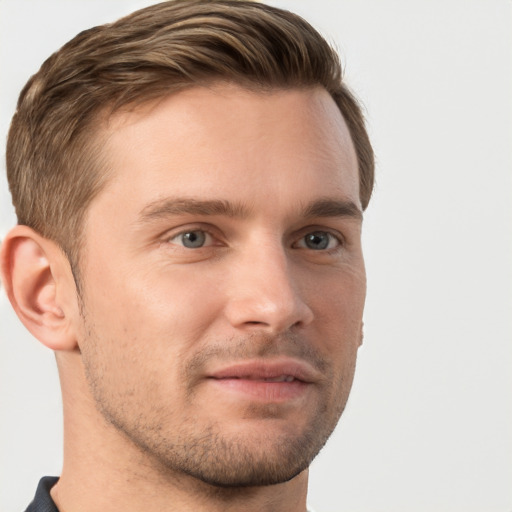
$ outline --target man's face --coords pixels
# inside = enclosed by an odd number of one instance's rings
[[[220,85],[210,88],[193,88],[133,112],[116,114],[100,137],[107,137],[105,152],[112,177],[91,205],[85,224],[85,248],[81,263],[82,317],[78,340],[88,381],[98,412],[152,461],[169,471],[187,474],[216,485],[229,486],[269,484],[286,481],[306,468],[332,432],[344,407],[352,383],[357,349],[360,344],[365,290],[365,275],[360,238],[361,226],[357,160],[346,126],[332,98],[322,89],[254,93],[234,86]]]

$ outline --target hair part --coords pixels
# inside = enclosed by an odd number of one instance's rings
[[[104,185],[108,177],[108,170],[102,161],[100,143],[95,136],[105,120],[119,109],[144,103],[190,87],[222,81],[261,91],[322,86],[330,93],[348,125],[358,160],[361,205],[366,209],[374,184],[374,158],[360,106],[342,81],[342,68],[337,54],[312,26],[296,14],[259,3],[240,0],[173,0],[139,10],[115,22],[83,31],[47,59],[21,92],[8,136],[7,151],[7,173],[18,222],[29,226],[47,238],[54,240],[68,256],[78,285],[78,264],[83,228],[83,220],[88,206]]]

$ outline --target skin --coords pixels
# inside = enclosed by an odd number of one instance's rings
[[[90,205],[85,222],[85,243],[80,262],[80,297],[76,293],[68,262],[54,245],[22,225],[9,234],[3,258],[8,294],[25,324],[46,344],[56,350],[63,393],[65,428],[65,452],[62,476],[51,493],[61,511],[100,510],[305,510],[308,466],[332,432],[344,408],[352,384],[357,350],[360,345],[365,294],[365,273],[361,245],[361,213],[356,155],[345,123],[329,94],[321,88],[255,93],[232,85],[218,84],[209,88],[193,88],[137,109],[115,114],[97,135],[106,141],[103,150],[110,176],[106,186]]]

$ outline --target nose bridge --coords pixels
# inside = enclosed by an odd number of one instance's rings
[[[312,320],[313,314],[301,292],[300,286],[290,265],[289,257],[284,246],[279,241],[271,242],[267,240],[265,244],[249,248],[239,259],[234,269],[230,298],[227,308],[227,313],[230,323],[239,328],[262,328],[269,332],[282,332],[293,326],[307,324]]]

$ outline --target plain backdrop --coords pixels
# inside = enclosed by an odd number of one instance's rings
[[[334,436],[312,466],[309,501],[320,512],[457,512],[512,512],[512,213],[512,3],[508,0],[406,0],[284,1],[270,2],[302,14],[340,49],[347,80],[366,107],[368,123],[377,156],[377,187],[365,220],[364,240],[369,283],[365,322],[365,336],[351,398]],[[54,357],[23,329],[2,292],[0,300],[0,512],[24,511],[42,475],[59,475],[62,456],[60,394]],[[2,150],[18,92],[47,56],[82,29],[113,19],[152,2],[131,0],[0,0],[0,135]],[[15,222],[2,163],[0,183],[0,238]]]

